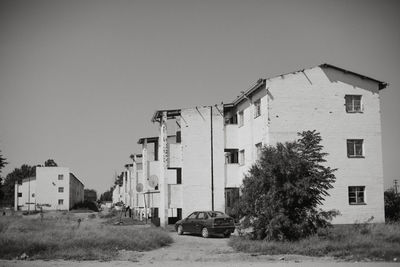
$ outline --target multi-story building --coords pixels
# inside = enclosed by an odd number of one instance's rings
[[[35,210],[40,205],[45,210],[70,210],[75,204],[84,200],[84,186],[82,182],[71,173],[70,173],[69,168],[61,167],[36,167],[36,176],[32,177],[26,178],[20,182],[15,184],[15,210]]]
[[[322,208],[326,210],[335,209],[340,211],[341,215],[336,217],[332,223],[352,223],[374,217],[374,222],[384,222],[383,178],[379,91],[387,86],[386,83],[328,64],[323,64],[318,66],[266,79],[261,79],[230,103],[208,106],[156,111],[151,121],[159,124],[159,133],[157,137],[141,138],[138,143],[142,145],[140,173],[134,159],[133,169],[128,169],[124,179],[131,181],[129,186],[131,206],[138,209],[153,208],[153,216],[159,217],[162,225],[187,215],[194,210],[218,210],[230,213],[238,196],[244,175],[256,161],[263,146],[273,145],[279,142],[292,141],[298,139],[297,133],[306,130],[315,130],[321,134],[324,151],[328,153],[326,165],[337,169],[335,187],[329,191],[330,196],[326,198]]]

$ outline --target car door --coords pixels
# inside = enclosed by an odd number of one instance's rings
[[[196,218],[198,214],[198,212],[194,212],[188,216],[183,222],[182,225],[184,233],[185,232],[194,232],[194,224],[196,220]]]
[[[206,223],[207,215],[205,212],[199,212],[196,218],[193,223],[194,227],[194,233],[201,233],[203,227]]]

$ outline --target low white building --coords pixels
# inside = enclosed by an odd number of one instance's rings
[[[306,130],[315,130],[321,134],[324,151],[328,153],[327,165],[333,168],[337,168],[336,181],[325,200],[322,208],[326,210],[335,209],[340,211],[341,215],[336,217],[332,223],[347,224],[374,218],[373,222],[384,222],[383,175],[379,92],[388,84],[366,76],[328,64],[323,64],[318,66],[273,77],[259,80],[232,102],[218,105],[157,111],[153,116],[152,121],[159,124],[159,132],[157,137],[141,138],[138,143],[142,145],[140,168],[135,157],[132,168],[127,169],[122,189],[123,201],[136,209],[152,208],[155,216],[159,216],[162,227],[172,221],[183,217],[196,210],[218,210],[230,213],[239,196],[239,191],[244,175],[256,161],[263,146],[274,145],[278,142],[294,141],[298,138],[297,133]]]
[[[69,210],[77,203],[84,201],[84,186],[82,182],[69,171],[69,168],[61,167],[36,167],[36,176],[27,178],[18,183],[15,184],[15,210],[33,210],[38,209],[39,204],[45,210]]]

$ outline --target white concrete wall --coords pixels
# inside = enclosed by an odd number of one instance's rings
[[[224,132],[225,136],[225,148],[236,148],[239,146],[238,129],[239,128],[237,124],[228,124],[224,126],[226,127],[225,128]]]
[[[269,99],[270,107],[270,141],[272,145],[278,142],[283,142],[297,139],[297,133],[306,130],[316,130],[322,134],[324,150],[329,153],[327,165],[333,168],[338,168],[335,184],[324,204],[323,209],[337,209],[343,214],[335,219],[333,223],[352,223],[356,221],[364,221],[374,215],[374,222],[384,222],[382,157],[379,92],[377,83],[356,76],[331,69],[322,69],[318,67],[308,70],[303,73],[290,74],[272,79],[266,83],[273,98]],[[347,158],[346,139],[364,139],[365,158]],[[348,205],[348,186],[366,186],[366,205]],[[363,113],[345,113],[345,94],[361,95],[364,108]]]
[[[37,191],[37,203],[42,204],[50,204],[50,207],[44,207],[44,209],[55,210],[69,210],[69,169],[61,167],[36,167]],[[64,192],[60,193],[58,191],[59,186],[64,188]],[[59,199],[64,200],[62,205],[57,204]],[[63,175],[63,180],[58,180],[58,175]]]
[[[16,194],[16,205],[18,206],[18,210],[26,210],[30,209],[30,211],[31,211],[35,210],[36,202],[36,178],[34,177],[30,177],[32,178],[27,178],[22,181],[22,184],[17,184],[16,189],[17,187],[17,193],[22,193],[22,197],[18,197],[18,194]],[[27,204],[29,203],[34,203],[32,204]]]
[[[182,118],[181,122],[182,142],[182,148],[183,152],[182,159],[182,189],[183,193],[182,200],[182,213],[183,217],[196,210],[212,210],[211,175],[211,134],[210,107],[197,107],[199,108],[182,109],[181,114]],[[224,143],[223,118],[217,109],[213,106],[213,130],[214,172],[214,209],[224,211]]]
[[[69,176],[69,169],[64,167],[36,167],[36,178],[37,182],[36,195],[36,199],[37,203],[42,204],[50,204],[50,207],[43,207],[43,209],[54,210],[69,210],[70,181]],[[59,187],[64,187],[64,192],[61,193],[57,191]],[[63,180],[58,180],[58,175],[63,174]],[[59,199],[64,200],[62,205],[57,204]]]
[[[112,202],[113,204],[117,203],[121,201],[120,188],[120,186],[115,186],[113,190],[112,197]]]
[[[370,80],[329,68],[318,67],[299,72],[280,76],[267,80],[266,85],[236,106],[231,112],[244,112],[244,125],[224,125],[221,113],[223,107],[213,108],[214,205],[214,209],[224,211],[225,207],[224,192],[225,187],[239,187],[245,174],[257,158],[255,144],[274,145],[278,142],[292,141],[298,138],[297,133],[304,130],[318,130],[323,138],[322,144],[329,155],[327,165],[338,170],[336,174],[337,180],[323,206],[324,210],[337,209],[343,214],[335,219],[333,223],[352,223],[356,221],[363,221],[374,215],[374,222],[384,222],[381,132],[378,84]],[[210,107],[194,108],[182,109],[180,118],[182,141],[181,145],[169,144],[169,151],[175,153],[181,146],[182,185],[175,187],[169,186],[169,206],[177,207],[181,204],[183,217],[196,210],[208,210],[212,209],[211,176],[211,140]],[[346,139],[364,139],[365,158],[348,158],[346,151]],[[348,205],[348,186],[366,186],[366,205]],[[345,110],[345,94],[361,95],[364,108],[362,113],[348,114]],[[224,148],[245,150],[245,162],[241,165],[225,165]],[[254,101],[261,100],[261,115],[254,119]],[[169,169],[166,174],[169,185],[173,184],[176,176]],[[179,165],[179,159],[169,154],[169,166]],[[154,165],[154,171],[160,168]],[[151,165],[148,172],[153,172]]]
[[[182,147],[181,143],[171,143],[173,144],[168,144],[168,167],[171,168],[178,168],[182,167]]]
[[[225,148],[244,150],[245,156],[245,163],[234,166],[227,164],[225,174],[226,180],[225,187],[239,187],[242,182],[244,176],[257,158],[255,145],[259,143],[264,145],[269,142],[268,121],[268,106],[267,91],[263,88],[237,105],[233,112],[236,110],[238,118],[238,125],[225,125]],[[254,104],[257,100],[261,100],[261,116],[255,117],[254,109],[255,110]],[[239,112],[243,112],[244,120],[242,127],[239,123]]]

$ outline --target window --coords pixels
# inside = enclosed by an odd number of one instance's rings
[[[348,140],[347,141],[347,151],[348,157],[363,157],[363,140],[361,139],[350,139]]]
[[[187,217],[189,218],[187,219],[195,219],[198,213],[199,212],[195,212],[193,213]]]
[[[225,194],[226,208],[234,208],[236,204],[239,200],[239,188],[225,188]]]
[[[244,165],[245,163],[245,150],[240,150],[239,155],[239,163],[240,165]]]
[[[58,201],[58,205],[63,205],[64,204],[63,199],[59,199]]]
[[[348,191],[349,203],[350,205],[359,204],[365,204],[365,186],[349,186]]]
[[[208,217],[204,212],[200,212],[198,215],[197,219],[207,219]]]
[[[177,131],[176,134],[176,143],[181,143],[181,131]]]
[[[228,164],[237,164],[238,162],[238,149],[225,149],[225,163]]]
[[[63,174],[59,174],[58,176],[58,180],[63,180]]]
[[[361,97],[361,95],[347,95],[346,94],[345,99],[346,112],[351,113],[362,112]]]
[[[178,220],[181,220],[182,218],[182,208],[177,208],[177,216]]]
[[[237,114],[236,114],[231,117],[229,117],[225,118],[225,124],[237,124],[238,122],[237,118]]]
[[[240,127],[244,125],[244,116],[243,111],[242,111],[238,113],[238,124],[239,124],[238,126]]]
[[[63,193],[64,191],[64,187],[58,187],[58,191],[59,193]]]
[[[254,118],[256,118],[261,115],[261,103],[260,99],[254,102]]]
[[[19,192],[18,195],[18,197],[22,197],[22,193]]]
[[[176,176],[177,180],[176,183],[178,184],[182,184],[182,170],[181,168],[177,168],[176,170],[176,174],[177,178]]]
[[[256,158],[258,161],[261,157],[262,151],[262,143],[259,143],[255,145],[256,149]]]

